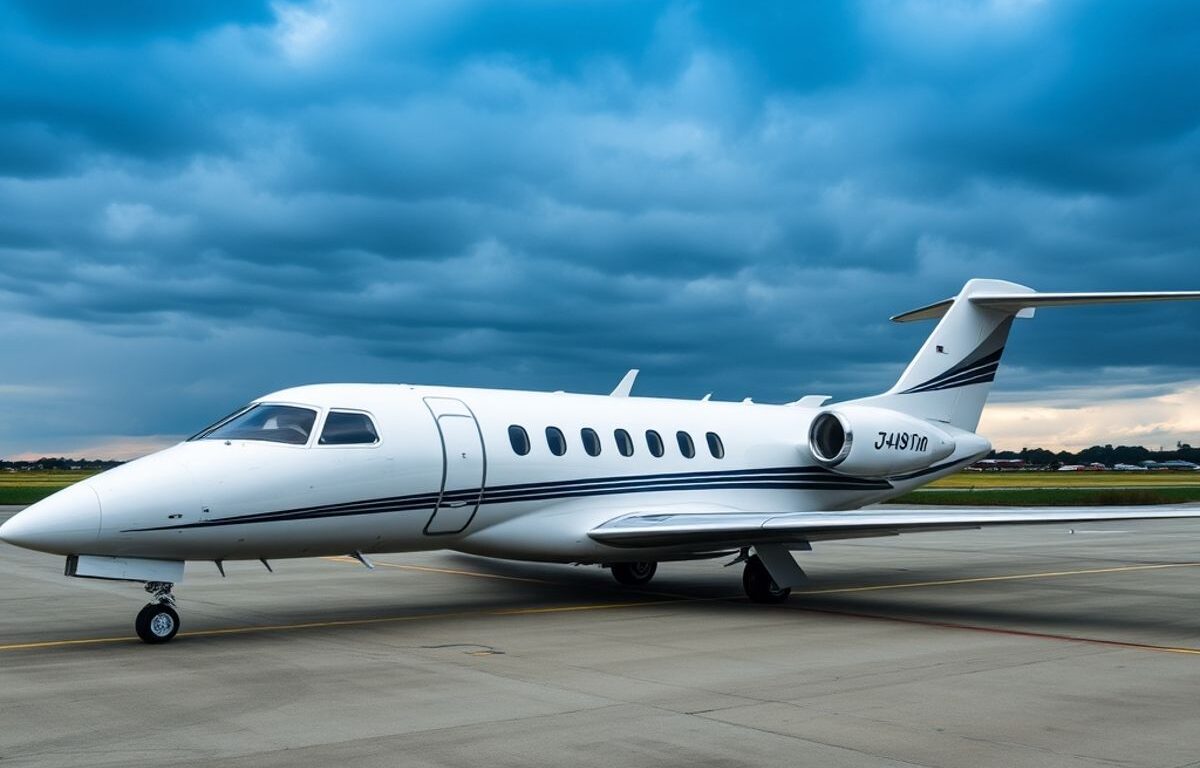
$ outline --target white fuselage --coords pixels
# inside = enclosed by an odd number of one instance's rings
[[[789,513],[810,510],[847,510],[890,498],[957,469],[989,448],[985,440],[969,433],[951,455],[919,472],[888,478],[856,478],[819,467],[808,450],[807,437],[816,407],[396,385],[317,385],[280,391],[256,402],[313,407],[319,415],[305,445],[235,439],[195,439],[92,477],[40,504],[49,520],[58,504],[74,526],[57,521],[53,543],[39,547],[51,552],[186,560],[267,559],[341,554],[448,549],[506,558],[568,562],[609,562],[627,559],[630,553],[594,542],[586,534],[592,527],[632,510]],[[378,442],[360,445],[320,445],[317,438],[331,409],[367,413],[378,431]],[[640,550],[638,558],[665,559],[703,554],[692,549]],[[525,430],[529,452],[518,456],[508,433],[513,424]],[[565,439],[565,454],[552,454],[546,428],[559,428]],[[596,431],[600,454],[590,456],[581,433],[585,428]],[[647,444],[647,429],[661,436],[663,455],[653,456]],[[615,430],[629,433],[632,456],[619,451]],[[695,456],[686,458],[678,440],[680,431],[690,437]],[[93,493],[100,513],[94,519],[78,510],[92,503]],[[720,437],[719,459],[709,447],[708,432]]]

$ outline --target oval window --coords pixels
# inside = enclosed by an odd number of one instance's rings
[[[664,446],[660,434],[653,430],[647,430],[645,434],[648,448],[651,454],[655,457],[662,457],[664,454]]]
[[[556,427],[551,426],[546,428],[545,432],[548,446],[552,454],[556,456],[561,456],[565,454],[567,448],[565,437],[561,430]]]
[[[586,453],[590,456],[594,457],[600,455],[601,451],[601,444],[600,439],[596,431],[590,428],[583,428],[581,431],[581,439]]]
[[[523,456],[529,453],[531,446],[529,438],[525,429],[518,425],[511,425],[508,429],[508,434],[513,451],[518,455]]]
[[[714,458],[719,459],[724,458],[725,450],[720,436],[713,432],[707,432],[706,439],[710,453]]]
[[[614,437],[619,453],[623,456],[628,457],[633,455],[634,451],[634,447],[632,439],[627,431],[623,429],[616,429],[614,432]]]
[[[686,458],[693,458],[695,454],[694,444],[689,434],[683,430],[677,433],[677,441],[681,454]]]

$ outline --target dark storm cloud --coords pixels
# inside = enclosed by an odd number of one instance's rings
[[[129,0],[108,5],[76,0],[18,0],[6,4],[9,21],[25,21],[31,30],[48,39],[66,40],[85,45],[114,41],[126,43],[140,39],[167,37],[191,37],[211,27],[230,24],[266,23],[271,19],[270,4],[241,0],[176,0],[172,2],[159,2],[155,0]]]
[[[0,353],[20,361],[0,386],[9,395],[0,450],[14,450],[35,437],[183,433],[245,398],[297,382],[344,379],[398,380],[603,391],[629,366],[643,367],[643,393],[783,400],[814,390],[848,397],[878,389],[894,380],[928,328],[888,326],[886,315],[952,294],[971,276],[1004,277],[1052,291],[1200,286],[1195,205],[1200,184],[1200,93],[1191,82],[1200,62],[1200,15],[1191,4],[994,2],[728,5],[704,2],[175,4],[9,4],[0,34],[0,184],[0,309],[8,329]],[[1061,392],[1103,363],[1105,387],[1195,379],[1195,307],[1044,312],[1016,333],[999,389],[1023,398],[1045,385]],[[26,414],[53,405],[60,416],[39,420]]]

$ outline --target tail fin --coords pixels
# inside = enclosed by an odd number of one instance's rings
[[[892,321],[901,322],[940,318],[939,323],[894,386],[886,392],[863,401],[923,418],[946,423],[972,432],[976,429],[1002,355],[1013,319],[1032,317],[1036,307],[1090,304],[1200,299],[1200,292],[1110,293],[1039,293],[1028,287],[1001,280],[971,279],[955,297],[893,317]]]

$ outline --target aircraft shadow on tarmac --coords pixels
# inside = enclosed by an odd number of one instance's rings
[[[938,584],[979,575],[974,569],[968,575],[949,567],[897,570],[867,566],[848,574],[843,568],[835,575],[824,575],[811,567],[812,585],[797,589],[786,603],[778,606],[751,605],[741,592],[740,568],[713,568],[710,575],[693,573],[673,578],[667,565],[648,587],[624,587],[614,583],[605,569],[495,560],[451,553],[439,559],[438,566],[496,578],[487,580],[487,589],[464,588],[459,599],[439,600],[436,610],[427,604],[421,608],[368,590],[339,618],[364,619],[429,612],[431,620],[455,622],[473,616],[578,605],[602,607],[606,604],[671,604],[675,610],[697,611],[742,621],[747,611],[793,611],[801,621],[804,614],[843,615],[847,620],[872,619],[1019,632],[1103,636],[1105,640],[1140,642],[1183,642],[1200,635],[1200,617],[1192,609],[1191,595],[1155,591],[1156,582],[1138,582],[1135,574],[1081,574],[1058,578]],[[299,606],[285,612],[287,621],[319,621],[323,618]],[[812,594],[821,590],[856,589],[863,586],[886,589]]]

